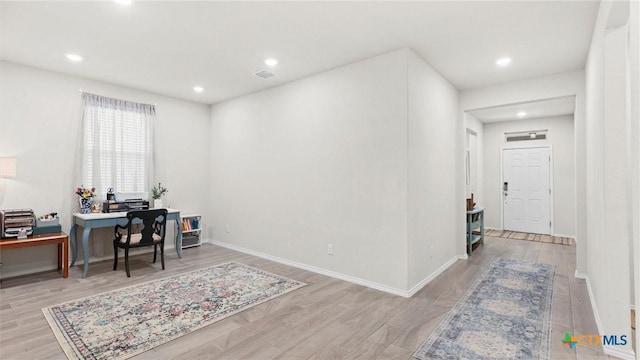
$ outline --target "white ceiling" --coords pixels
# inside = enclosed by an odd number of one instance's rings
[[[406,47],[411,48],[461,90],[584,68],[598,6],[597,1],[522,1],[334,2],[154,2],[136,1],[128,7],[110,1],[92,2],[16,2],[0,1],[0,59],[127,86],[209,104],[277,85],[393,50]],[[271,55],[281,61],[273,70],[278,76],[265,80],[252,74],[267,67],[262,61]],[[502,56],[513,57],[512,65],[503,69],[495,66],[495,60]],[[67,52],[76,52],[86,59],[78,64],[70,63],[63,55]],[[193,92],[193,85],[201,85],[206,89],[201,95]]]
[[[567,115],[573,115],[575,108],[575,96],[567,96],[563,97],[542,100],[506,105],[467,111],[483,123],[540,118],[547,117]],[[520,112],[526,112],[526,116],[520,118],[517,114]]]

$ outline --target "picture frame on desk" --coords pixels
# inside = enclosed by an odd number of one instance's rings
[[[98,213],[102,212],[102,203],[98,202],[93,202],[91,206],[91,213]]]

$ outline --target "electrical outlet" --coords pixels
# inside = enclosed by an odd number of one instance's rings
[[[333,244],[328,244],[327,250],[327,254],[329,255],[333,255]]]
[[[226,233],[230,233],[230,226],[228,225],[226,225]]]

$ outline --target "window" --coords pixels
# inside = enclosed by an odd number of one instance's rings
[[[155,106],[142,104],[85,93],[83,94],[83,185],[95,187],[98,198],[104,199],[107,188],[113,188],[118,192],[148,192],[152,181],[153,150],[152,137],[152,122],[155,115]]]

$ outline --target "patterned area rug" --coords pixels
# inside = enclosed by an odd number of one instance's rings
[[[573,238],[547,235],[539,234],[528,233],[509,231],[489,229],[485,229],[485,236],[498,237],[512,239],[533,241],[540,242],[558,244],[571,246],[575,246],[575,242]]]
[[[100,294],[42,309],[44,314],[67,357],[71,359],[125,359],[148,350],[244,310],[299,288],[307,284],[286,278],[239,263],[231,262]]]
[[[553,284],[555,271],[555,265],[533,263],[499,257],[476,282],[416,351],[413,356],[419,359],[548,359],[550,346],[551,316]]]

